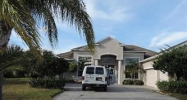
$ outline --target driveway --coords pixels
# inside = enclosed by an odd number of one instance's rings
[[[87,89],[86,91],[82,91],[81,88],[81,84],[66,84],[65,89],[66,91],[54,97],[53,100],[177,100],[177,99],[164,95],[158,93],[152,88],[151,88],[144,86],[130,86],[116,85],[112,85],[108,86],[108,88],[107,92],[101,91],[103,90],[95,89]]]

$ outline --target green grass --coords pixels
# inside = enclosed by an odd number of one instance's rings
[[[179,100],[187,100],[187,94],[182,94],[174,93],[170,93],[169,95],[178,99]]]
[[[29,79],[27,78],[8,78],[10,79],[5,79],[3,87],[3,100],[49,100],[53,99],[50,97],[52,96],[60,92],[62,91],[59,89],[50,89],[34,88],[30,87],[28,83],[29,81]]]

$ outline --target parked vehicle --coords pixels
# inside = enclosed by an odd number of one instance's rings
[[[107,71],[105,67],[106,66],[100,66],[88,65],[90,66],[85,66],[83,71],[82,78],[82,90],[85,91],[86,89],[86,87],[100,87],[104,89],[104,91],[107,91],[107,82],[108,78]]]

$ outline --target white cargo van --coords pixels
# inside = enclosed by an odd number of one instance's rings
[[[83,71],[82,78],[82,89],[83,91],[86,90],[86,87],[100,87],[104,89],[104,91],[107,91],[107,83],[108,77],[106,68],[104,66],[100,66],[88,65],[90,66],[85,66]]]

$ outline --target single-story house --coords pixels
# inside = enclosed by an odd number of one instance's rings
[[[117,83],[118,84],[122,84],[123,80],[126,79],[130,79],[131,77],[131,75],[127,72],[125,71],[126,67],[126,65],[133,61],[139,62],[145,59],[148,59],[153,56],[157,54],[158,53],[153,51],[134,45],[130,45],[124,44],[110,37],[108,37],[96,43],[95,42],[96,47],[96,51],[94,54],[90,52],[87,45],[71,49],[71,51],[59,54],[58,55],[58,56],[70,61],[78,62],[82,59],[86,59],[86,61],[85,65],[101,65],[106,66],[111,76],[110,81],[111,84]],[[73,73],[65,73],[64,76],[66,78],[74,79],[78,79],[82,76],[82,72],[83,70],[81,66],[77,66],[77,71]],[[139,73],[135,73],[134,77],[137,79],[143,79],[142,75]],[[154,74],[150,72],[149,72],[146,74]],[[155,75],[154,77],[151,77],[154,79]],[[148,79],[152,79],[150,78],[148,77]]]
[[[140,61],[140,64],[146,72],[145,73],[143,76],[143,77],[142,81],[143,80],[145,85],[150,86],[156,88],[158,87],[156,85],[157,81],[168,81],[169,79],[168,73],[164,73],[158,70],[154,70],[153,65],[153,63],[158,55],[155,55],[153,56]],[[180,43],[169,48],[167,50],[174,48],[176,48],[182,46],[187,45],[187,41],[183,41],[185,42]]]

